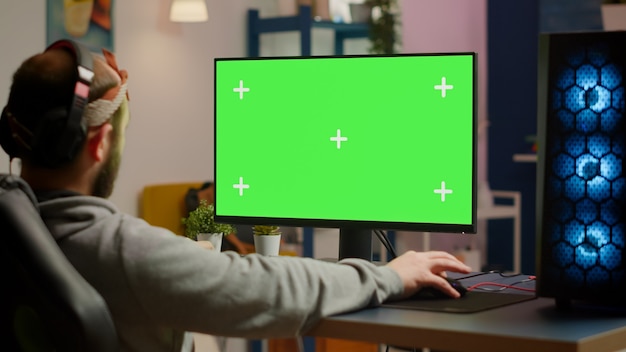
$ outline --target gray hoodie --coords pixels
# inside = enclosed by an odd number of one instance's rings
[[[140,219],[122,213],[109,201],[95,197],[75,195],[44,200],[39,204],[42,217],[68,259],[86,279],[104,298],[111,312],[124,351],[181,351],[185,332],[200,332],[215,335],[251,338],[293,337],[304,333],[314,326],[320,317],[336,314],[379,304],[384,300],[399,296],[403,289],[399,276],[390,268],[355,259],[344,260],[337,264],[307,258],[285,257],[268,257],[252,254],[242,257],[234,252],[207,251],[186,238],[176,235],[165,229],[152,226]]]

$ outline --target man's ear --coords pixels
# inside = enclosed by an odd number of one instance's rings
[[[87,149],[89,156],[95,160],[99,162],[105,160],[106,155],[109,151],[111,143],[111,136],[113,128],[110,123],[104,123],[103,125],[95,127],[90,127],[88,132]]]

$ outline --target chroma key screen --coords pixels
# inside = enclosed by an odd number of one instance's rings
[[[219,220],[237,223],[265,223],[327,227],[353,227],[475,233],[476,213],[476,59],[475,53],[449,53],[445,54],[407,54],[388,56],[275,57],[265,58],[215,58],[215,155],[216,213]]]

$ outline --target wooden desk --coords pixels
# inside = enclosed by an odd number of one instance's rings
[[[516,351],[547,352],[590,352],[615,351],[626,348],[626,314],[585,310],[577,308],[568,312],[556,312],[553,299],[539,298],[532,300],[504,307],[471,314],[457,314],[385,308],[376,308],[323,319],[309,334],[313,336],[358,340],[407,347],[425,347],[436,350],[453,351],[477,351],[512,352]]]

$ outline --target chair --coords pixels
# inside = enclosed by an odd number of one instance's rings
[[[141,208],[142,218],[152,225],[166,228],[178,235],[184,235],[184,228],[181,222],[182,218],[187,216],[187,213],[184,201],[185,194],[191,188],[200,188],[203,182],[181,182],[179,183],[173,183],[149,185],[145,186],[143,190],[143,194],[141,202],[142,210]]]
[[[19,177],[8,175],[0,175],[0,227],[3,238],[0,252],[3,274],[3,288],[1,292],[1,312],[3,339],[3,350],[20,351],[119,351],[119,344],[115,328],[106,303],[96,290],[79,274],[66,258],[42,221],[35,205],[36,201],[28,185]]]

